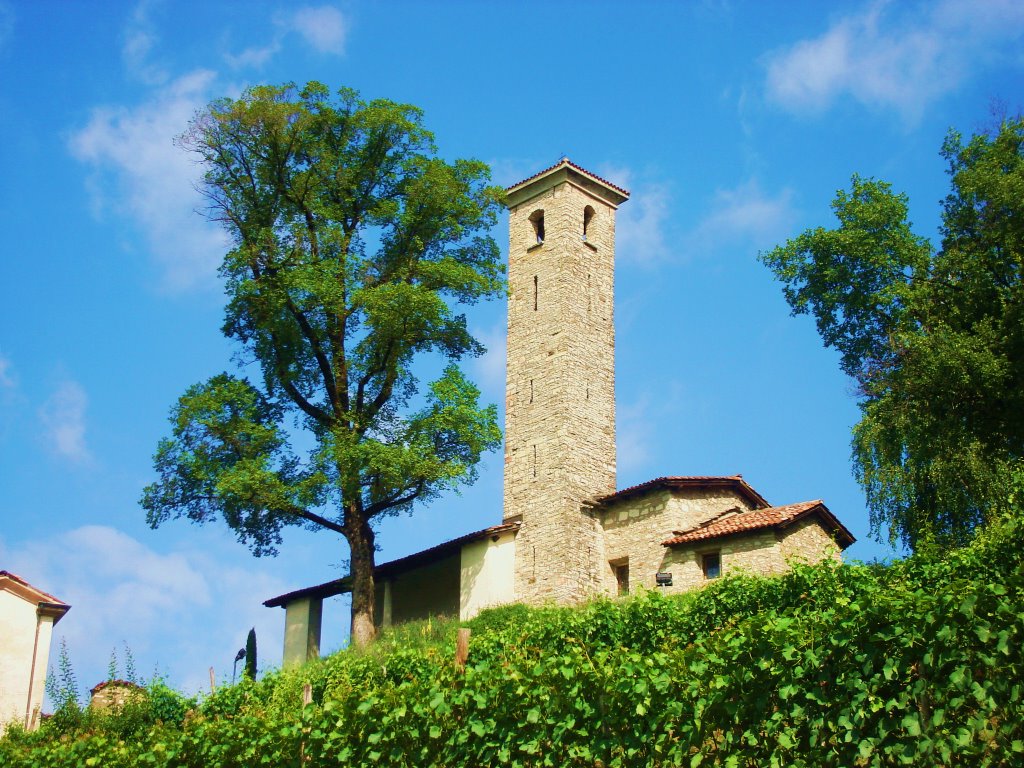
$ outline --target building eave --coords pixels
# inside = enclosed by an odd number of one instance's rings
[[[817,517],[825,529],[834,539],[840,550],[844,550],[856,541],[855,537],[831,512],[820,499],[808,502],[745,512],[722,519],[712,520],[688,530],[675,532],[675,536],[661,543],[667,547],[710,546],[719,541],[732,538],[746,536],[769,530],[783,531],[808,518]],[[764,516],[777,510],[781,512],[776,519]],[[791,514],[783,514],[782,510],[800,508]],[[745,517],[754,519],[744,522]]]
[[[518,531],[520,522],[510,522],[473,532],[401,558],[378,565],[374,569],[374,580],[385,578],[456,553],[466,544],[492,537],[498,537],[506,533]],[[352,591],[352,576],[347,576],[342,578],[300,589],[268,599],[263,604],[267,607],[284,607],[289,603],[303,599],[323,599]]]
[[[819,516],[829,531],[842,551],[857,541],[856,539],[846,527],[828,508],[824,503],[820,504],[780,524],[781,530],[790,527],[799,521],[811,516]]]
[[[54,625],[72,607],[58,598],[33,586],[23,578],[6,570],[0,570],[0,590],[9,592],[37,607],[37,612],[41,615],[54,617]]]
[[[614,208],[629,199],[630,195],[628,191],[573,163],[568,158],[564,158],[557,163],[511,186],[506,189],[506,205],[512,208],[565,181],[569,181],[599,197]]]
[[[65,614],[70,610],[71,606],[63,602],[55,603],[42,602],[37,605],[37,615],[49,617],[53,619],[53,624],[56,625]]]
[[[741,474],[732,476],[669,476],[656,478],[615,492],[598,498],[597,503],[603,507],[608,507],[619,501],[656,490],[723,489],[732,490],[759,509],[765,509],[771,507],[767,500],[745,482]]]

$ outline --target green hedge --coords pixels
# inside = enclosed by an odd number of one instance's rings
[[[472,622],[471,660],[463,673],[452,662],[456,622],[410,628],[366,654],[344,652],[298,670],[219,690],[177,723],[144,725],[128,739],[109,722],[62,733],[49,726],[34,734],[13,733],[0,742],[0,765],[18,768],[33,766],[464,766],[1014,766],[1024,764],[1024,618],[1021,525],[1009,523],[982,535],[973,546],[947,554],[922,554],[890,566],[835,565],[801,566],[779,578],[729,577],[696,594],[669,598],[650,592],[623,602],[601,601],[576,609],[511,606],[486,612]],[[313,686],[314,703],[303,709],[300,692],[305,681]]]

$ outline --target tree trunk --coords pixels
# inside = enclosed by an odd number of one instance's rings
[[[357,648],[364,648],[376,638],[376,629],[374,621],[375,587],[373,572],[374,564],[374,533],[367,522],[351,526],[348,538],[351,552],[352,593],[350,642]]]

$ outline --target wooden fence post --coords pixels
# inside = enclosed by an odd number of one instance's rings
[[[300,752],[299,759],[300,765],[305,764],[310,761],[310,757],[306,755],[305,751],[306,743],[306,738],[310,731],[309,725],[304,725],[302,731],[303,735],[300,741]],[[303,710],[312,703],[312,688],[311,684],[307,682],[303,686],[302,694]]]
[[[455,660],[456,669],[460,671],[464,670],[468,658],[469,650],[469,644],[471,632],[470,628],[462,628],[458,629]]]

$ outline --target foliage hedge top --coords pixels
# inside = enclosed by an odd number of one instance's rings
[[[577,609],[510,606],[486,612],[474,620],[469,665],[459,673],[452,660],[456,622],[432,622],[400,629],[368,653],[343,652],[303,668],[220,689],[187,714],[158,722],[138,722],[130,735],[115,719],[61,732],[51,724],[34,734],[13,733],[0,742],[0,764],[7,766],[327,766],[699,766],[1020,765],[1024,760],[1024,683],[1021,525],[1013,521],[981,535],[972,546],[949,553],[925,553],[888,566],[823,564],[797,567],[780,578],[728,577],[698,593],[674,597],[648,592],[623,602],[599,601]],[[314,703],[302,708],[302,685],[311,684]]]

